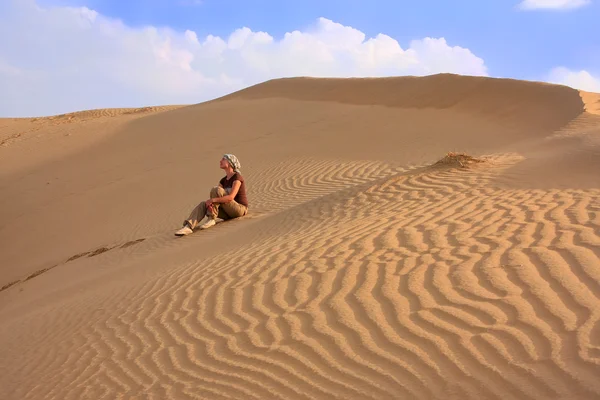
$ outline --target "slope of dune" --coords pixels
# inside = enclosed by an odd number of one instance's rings
[[[585,111],[591,114],[600,115],[600,93],[593,93],[584,91],[580,91],[580,95],[584,104]]]
[[[84,112],[70,119],[71,135],[46,120],[32,138],[0,147],[0,341],[0,399],[111,399],[115,398],[182,399],[594,399],[600,397],[600,176],[599,95],[541,83],[440,74],[435,76],[374,79],[282,79],[267,82],[207,103],[95,118]],[[179,239],[172,233],[222,175],[217,162],[226,151],[239,156],[251,203],[249,215]],[[0,125],[36,123],[5,120]]]
[[[98,109],[70,113],[47,117],[33,118],[0,118],[0,177],[12,174],[19,170],[30,168],[81,150],[119,131],[120,127],[132,120],[152,114],[178,108],[182,106],[161,106],[157,107]],[[9,151],[6,147],[12,147]]]

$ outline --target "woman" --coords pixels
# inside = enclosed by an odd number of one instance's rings
[[[248,200],[246,194],[246,188],[244,179],[241,175],[240,171],[241,165],[236,156],[232,154],[225,154],[220,161],[220,168],[224,170],[226,174],[220,181],[218,185],[211,190],[209,199],[198,204],[184,222],[184,226],[174,234],[177,236],[183,236],[192,233],[202,219],[206,216],[209,220],[199,227],[204,229],[215,226],[217,217],[226,220],[240,217],[246,215],[248,211]]]

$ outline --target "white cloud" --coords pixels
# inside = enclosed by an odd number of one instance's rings
[[[567,10],[579,8],[587,5],[591,3],[591,0],[523,0],[518,7],[523,10],[535,10],[539,9],[562,10]]]
[[[564,67],[556,67],[548,75],[547,82],[565,85],[577,89],[592,92],[600,93],[600,77],[595,77],[587,71],[583,70],[579,71],[573,71]]]
[[[32,0],[9,0],[0,5],[0,37],[13,39],[0,41],[0,87],[4,88],[0,101],[0,116],[21,116],[46,115],[99,107],[125,107],[158,104],[187,104],[205,101],[271,78],[296,76],[335,77],[403,75],[425,75],[444,72],[472,75],[488,75],[484,61],[465,48],[449,45],[444,38],[426,38],[412,41],[406,50],[394,39],[382,33],[369,39],[359,30],[322,18],[306,30],[289,32],[278,40],[265,32],[255,32],[245,26],[223,38],[211,35],[202,38],[190,30],[182,32],[153,26],[134,28],[84,7],[78,8],[61,7],[41,8]]]

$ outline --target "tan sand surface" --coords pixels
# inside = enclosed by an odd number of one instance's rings
[[[432,76],[376,79],[283,79],[271,81],[198,105],[88,111],[36,119],[0,119],[0,399],[599,399],[600,391],[600,95],[542,83],[441,74]],[[223,175],[217,164],[224,152],[238,155],[248,186],[250,214],[179,239],[172,234]]]

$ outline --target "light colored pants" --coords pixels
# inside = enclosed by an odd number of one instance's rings
[[[247,207],[233,200],[227,203],[213,203],[212,206],[213,213],[208,209],[204,201],[198,204],[192,211],[189,217],[184,221],[184,225],[187,224],[193,229],[197,226],[200,221],[206,216],[213,219],[220,218],[226,220],[240,217],[246,215],[248,211]],[[216,186],[211,189],[210,194],[210,199],[226,196],[227,192],[221,186]]]

